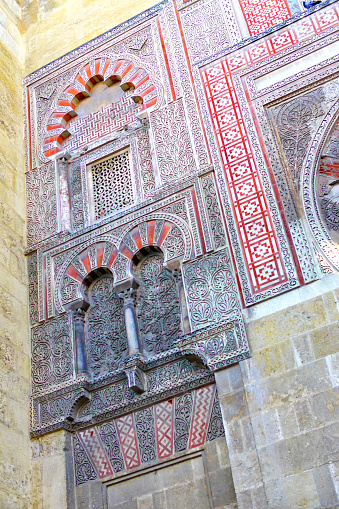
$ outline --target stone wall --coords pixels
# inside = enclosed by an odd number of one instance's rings
[[[338,288],[329,291],[338,281],[330,278],[327,282],[313,284],[315,296],[307,300],[307,291],[300,292],[301,302],[249,323],[248,331],[252,349],[252,359],[245,361],[241,367],[248,404],[269,505],[273,507],[326,507],[338,502],[339,480],[339,467],[338,424],[339,408],[338,375],[339,359]],[[294,299],[285,296],[285,304]],[[311,297],[312,287],[307,290]]]
[[[240,507],[263,508],[267,497],[268,507],[337,507],[339,488],[338,477],[339,459],[338,436],[338,336],[338,277],[330,276],[326,281],[318,282],[285,296],[277,297],[274,302],[259,305],[248,313],[247,330],[253,357],[219,374],[216,378],[222,407],[234,482]]]
[[[44,2],[34,1],[24,2],[22,21],[26,53],[25,75],[33,71],[97,36],[154,5],[159,2],[152,0],[145,0],[141,2],[135,0],[122,4],[117,0],[110,2],[103,0],[89,0],[85,1],[79,0],[48,0]]]
[[[32,440],[31,482],[30,503],[32,508],[36,509],[45,508],[52,509],[71,508],[75,507],[74,494],[74,490],[72,474],[72,456],[70,435],[66,432],[61,431],[36,439]]]
[[[232,483],[222,481],[233,477],[238,507],[263,509],[267,505],[273,508],[303,507],[322,508],[336,506],[339,496],[338,402],[338,318],[339,278],[334,274],[304,287],[270,299],[244,312],[252,358],[215,374],[223,413],[228,450],[220,438],[207,447],[206,452],[211,496],[215,507],[236,507]],[[1,508],[25,507],[57,509],[75,506],[72,466],[73,462],[70,435],[62,430],[31,441],[32,456],[30,461],[28,428],[29,370],[29,346],[27,316],[27,279],[23,250],[25,246],[25,208],[21,79],[25,75],[156,3],[151,0],[126,4],[104,1],[56,0],[24,2],[22,8],[13,0],[0,3],[0,308],[0,504]],[[180,487],[175,489],[164,481],[157,493],[142,491],[138,500],[123,500],[124,489],[117,488],[114,493],[121,493],[121,507],[179,507]],[[88,508],[88,500],[95,500],[103,485],[96,481],[81,488],[83,495],[80,507]],[[199,457],[190,459],[193,475],[186,483],[201,482],[201,463]],[[182,467],[182,477],[185,481],[187,462],[173,465],[173,478]],[[192,494],[191,506],[200,507]],[[30,464],[31,468],[31,488],[29,501]],[[128,485],[134,490],[134,481]]]
[[[14,1],[0,2],[0,506],[5,509],[28,507],[29,483],[29,351],[27,289],[27,277],[25,260],[23,253],[25,242],[25,199],[22,104],[22,41],[18,26],[20,22],[20,6]]]

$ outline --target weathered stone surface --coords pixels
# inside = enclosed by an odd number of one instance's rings
[[[0,202],[0,430],[0,506],[7,509],[15,507],[19,509],[29,507],[30,456],[29,451],[29,355],[27,309],[27,274],[23,252],[25,240],[25,192],[24,175],[22,94],[21,90],[22,74],[21,50],[22,39],[18,28],[20,7],[15,14],[8,2],[0,2],[0,12],[2,21],[0,25]]]
[[[336,504],[338,500],[337,495],[331,474],[329,467],[329,465],[324,465],[320,467],[312,470],[313,477],[317,492],[319,501],[319,505],[324,507]]]
[[[293,344],[295,351],[296,359],[299,366],[315,360],[314,352],[313,351],[312,346],[309,335],[304,335],[298,336],[293,339]]]
[[[324,357],[331,354],[337,353],[339,349],[339,323],[334,323],[318,329],[310,333],[310,336],[314,352],[317,359]]]
[[[278,469],[280,475],[284,477],[302,472],[330,462],[338,461],[339,457],[339,443],[338,438],[339,426],[337,423],[329,426],[323,427],[282,441],[276,442],[270,446],[258,450],[260,461],[265,481],[274,478],[274,470]]]
[[[248,324],[247,329],[250,344],[253,353],[262,349],[299,335],[311,330],[316,329],[328,323],[328,319],[324,302],[321,296],[303,303],[293,306],[264,318]]]

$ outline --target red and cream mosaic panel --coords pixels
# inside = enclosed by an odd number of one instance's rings
[[[291,16],[290,11],[285,1],[286,0],[240,0],[240,4],[246,20],[250,35],[254,35],[263,31],[270,27],[283,21]]]
[[[314,13],[310,16],[295,23],[289,27],[275,34],[249,46],[248,48],[232,54],[227,63],[230,73],[234,73],[280,52],[332,27],[339,23],[339,5],[333,5]]]
[[[227,60],[217,64],[202,73],[203,83],[224,168],[226,178],[244,254],[254,293],[258,293],[286,281],[286,274],[264,192],[244,123],[232,75],[275,54],[339,23],[339,5],[334,5],[320,11],[282,31],[230,56]]]
[[[116,425],[123,455],[125,464],[127,469],[136,467],[140,465],[140,459],[139,452],[136,435],[134,417],[133,413],[129,415],[116,419]]]
[[[155,424],[156,436],[157,452],[158,458],[164,458],[173,455],[173,405],[172,401],[166,401],[155,406]]]
[[[75,451],[75,461],[77,484],[93,479],[93,477],[86,479],[84,472],[94,472],[93,476],[99,479],[113,475],[118,472],[132,469],[150,461],[169,457],[178,452],[197,447],[224,435],[224,431],[218,397],[215,383],[163,402],[159,403],[148,409],[116,418],[111,422],[78,431],[75,438]],[[145,440],[145,432],[147,436],[147,444]]]
[[[96,428],[90,428],[78,432],[78,436],[89,456],[97,474],[100,479],[109,476],[113,474],[113,471],[103,446]]]
[[[240,107],[227,61],[223,61],[203,73],[203,80],[213,124],[219,147],[234,212],[253,291],[257,293],[265,290],[275,285],[285,282],[287,278],[260,177],[256,165],[242,116]]]

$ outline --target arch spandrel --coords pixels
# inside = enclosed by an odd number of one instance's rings
[[[129,224],[128,228],[121,235],[119,240],[114,243],[111,239],[107,240],[103,237],[99,237],[94,241],[88,241],[86,245],[79,246],[66,260],[56,276],[55,287],[55,306],[58,313],[64,312],[65,306],[72,302],[85,297],[84,292],[87,286],[86,279],[92,271],[97,272],[99,276],[106,268],[113,273],[114,284],[122,283],[132,278],[133,257],[138,257],[138,253],[147,252],[148,248],[159,248],[164,254],[164,264],[173,267],[191,258],[193,247],[191,234],[187,225],[181,218],[167,214],[156,213],[147,220],[137,220]]]
[[[314,137],[306,158],[301,180],[301,190],[305,215],[310,229],[315,239],[317,248],[323,253],[333,268],[339,270],[339,239],[338,228],[339,224],[338,187],[339,172],[337,173],[337,165],[339,169],[339,151],[336,147],[336,139],[339,147],[339,100],[334,103],[325,116]]]

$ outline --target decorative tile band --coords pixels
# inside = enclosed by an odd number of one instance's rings
[[[202,76],[211,116],[223,164],[229,192],[245,259],[252,287],[255,294],[287,281],[287,277],[264,192],[263,187],[249,140],[228,63],[224,61],[203,72]]]
[[[291,14],[287,4],[284,0],[240,0],[240,4],[251,36],[261,32],[272,26],[273,26],[289,18]]]
[[[215,383],[198,389],[194,391],[160,403],[141,411],[137,411],[118,418],[111,422],[76,432],[73,441],[76,478],[77,485],[91,480],[111,476],[115,473],[130,469],[171,456],[177,452],[200,446],[224,435],[221,412]]]

